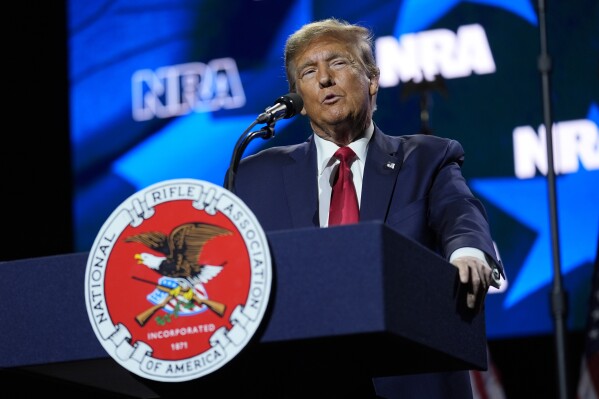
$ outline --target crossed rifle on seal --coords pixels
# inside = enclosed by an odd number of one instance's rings
[[[179,301],[179,298],[182,297],[188,303],[192,301],[199,305],[206,305],[211,310],[221,317],[224,315],[226,309],[226,305],[220,302],[204,298],[200,298],[196,293],[192,287],[183,288],[181,284],[177,284],[177,287],[171,288],[158,284],[154,287],[160,291],[168,293],[168,295],[160,302],[139,313],[135,318],[140,326],[144,326],[151,317],[153,315],[159,310],[167,306],[172,299]],[[133,276],[134,279],[148,283],[153,284],[152,282]]]
[[[204,244],[215,237],[231,235],[232,232],[222,227],[200,222],[191,222],[182,224],[174,228],[170,234],[157,231],[144,232],[126,238],[124,242],[135,242],[140,243],[153,250],[159,252],[160,256],[145,252],[135,254],[135,258],[139,264],[142,264],[164,276],[169,277],[175,286],[169,287],[160,284],[156,285],[157,289],[168,294],[161,301],[139,314],[135,319],[142,327],[156,311],[168,305],[172,299],[176,299],[178,303],[182,300],[188,303],[192,301],[200,305],[204,305],[222,317],[225,310],[225,304],[199,297],[195,292],[194,288],[195,284],[205,284],[221,272],[226,262],[221,265],[205,265],[198,262]],[[145,280],[137,279],[148,283],[155,284]]]

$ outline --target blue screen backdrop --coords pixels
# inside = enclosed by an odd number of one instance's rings
[[[509,277],[500,291],[492,291],[487,300],[487,335],[491,338],[531,335],[553,331],[549,300],[553,271],[546,172],[545,134],[540,71],[536,65],[539,54],[539,25],[534,3],[528,0],[435,0],[339,1],[295,0],[291,1],[131,0],[68,2],[70,124],[74,183],[74,222],[75,250],[88,251],[103,223],[113,210],[130,195],[158,181],[175,178],[194,178],[222,184],[237,139],[263,110],[288,91],[281,54],[287,36],[306,22],[333,16],[369,26],[375,32],[377,60],[382,74],[375,121],[387,134],[399,135],[425,132],[460,140],[467,153],[463,171],[476,195],[485,203],[499,254]],[[596,1],[577,0],[565,2],[548,1],[548,24],[549,53],[552,58],[551,91],[562,274],[566,290],[570,293],[568,327],[580,330],[584,326],[588,288],[599,237],[599,24],[599,6]],[[254,140],[245,152],[245,156],[266,147],[302,141],[311,133],[306,119],[301,116],[276,122],[275,138]],[[423,108],[430,114],[426,124],[420,117]]]

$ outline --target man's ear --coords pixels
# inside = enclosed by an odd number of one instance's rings
[[[370,95],[373,96],[376,94],[377,94],[379,87],[379,76],[374,76],[370,78],[369,89]]]

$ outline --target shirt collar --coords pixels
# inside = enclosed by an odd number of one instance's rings
[[[325,168],[335,163],[332,157],[339,147],[339,146],[332,142],[324,139],[314,133],[315,144],[317,151],[317,157],[318,175],[321,175]],[[371,122],[369,126],[359,138],[350,143],[349,146],[356,154],[358,160],[364,163],[366,156],[369,142],[373,134],[374,128],[374,124]]]

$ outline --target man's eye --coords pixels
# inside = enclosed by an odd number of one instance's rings
[[[331,64],[332,67],[336,67],[337,68],[345,66],[348,63],[347,60],[343,59],[340,59],[333,61]]]
[[[304,77],[308,77],[314,74],[315,72],[315,70],[313,69],[307,69],[303,71],[302,71],[301,75],[302,79]]]

